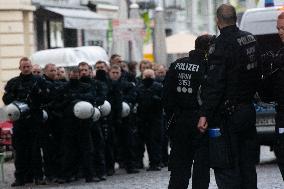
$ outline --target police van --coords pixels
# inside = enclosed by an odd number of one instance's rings
[[[276,52],[281,46],[281,41],[278,35],[278,32],[276,26],[277,18],[280,13],[284,11],[284,7],[279,6],[275,7],[259,8],[251,9],[247,10],[244,14],[241,20],[240,27],[241,30],[247,31],[255,35],[260,48],[260,52],[263,54],[267,52]],[[275,112],[275,104],[273,103],[269,104],[260,102],[255,104],[257,115],[256,122],[256,126],[260,145],[264,145],[273,146],[274,140],[275,122],[274,118]]]

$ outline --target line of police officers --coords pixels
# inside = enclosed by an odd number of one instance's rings
[[[193,176],[192,188],[201,189],[209,188],[210,176],[209,169],[213,167],[218,188],[225,189],[257,189],[257,179],[255,166],[257,162],[257,140],[255,122],[254,96],[257,92],[266,101],[276,101],[276,140],[275,151],[282,176],[284,179],[284,165],[283,86],[283,48],[273,58],[260,56],[256,40],[252,34],[239,30],[236,24],[236,12],[233,6],[224,4],[217,9],[217,25],[221,33],[216,39],[209,35],[199,36],[195,42],[195,50],[191,51],[188,57],[181,58],[172,63],[162,86],[161,78],[155,79],[155,71],[148,69],[150,65],[146,62],[140,64],[143,75],[135,81],[135,76],[120,67],[121,58],[118,54],[111,57],[111,66],[108,76],[106,63],[99,61],[96,65],[96,77],[92,79],[91,68],[87,63],[81,62],[78,67],[70,72],[70,82],[54,81],[55,65],[49,63],[44,70],[44,78],[31,75],[31,62],[26,58],[21,59],[20,64],[21,75],[7,82],[3,99],[5,105],[17,100],[29,104],[30,114],[14,122],[13,144],[15,151],[15,181],[11,186],[20,186],[33,179],[40,185],[44,174],[48,179],[59,178],[60,183],[72,181],[80,171],[87,182],[106,179],[105,174],[114,175],[114,163],[118,162],[129,173],[138,173],[136,168],[143,167],[143,156],[146,144],[150,162],[149,170],[160,170],[161,159],[167,159],[167,152],[168,144],[167,137],[163,136],[167,127],[171,143],[171,153],[169,161],[170,174],[169,189],[187,189],[193,164]],[[109,101],[112,107],[110,115],[101,118],[95,123],[91,118],[79,119],[75,115],[76,103],[83,101],[97,107],[103,106],[105,99]],[[278,18],[277,26],[280,37],[284,44],[284,12]],[[125,103],[133,113],[128,116],[123,116]],[[43,108],[48,112],[48,119],[44,123]]]
[[[78,67],[71,69],[68,82],[64,77],[59,80],[56,75],[58,71],[55,64],[48,64],[43,68],[44,76],[37,76],[41,70],[36,65],[33,70],[31,62],[26,56],[20,60],[20,75],[8,81],[3,98],[8,116],[14,120],[12,141],[15,152],[15,181],[11,186],[21,186],[27,183],[44,184],[51,182],[66,183],[81,177],[85,178],[85,182],[95,182],[106,180],[106,175],[112,176],[115,172],[115,162],[119,163],[120,168],[125,168],[128,173],[139,173],[138,168],[144,168],[143,157],[146,144],[150,162],[149,171],[161,170],[161,149],[163,129],[162,92],[162,84],[155,81],[154,70],[143,68],[141,80],[137,83],[135,76],[122,69],[120,65],[122,61],[120,55],[112,55],[111,60],[111,66],[108,70],[107,62],[101,61],[96,62],[96,74],[94,78],[92,67],[85,62],[79,63]],[[163,162],[167,164],[167,159]]]

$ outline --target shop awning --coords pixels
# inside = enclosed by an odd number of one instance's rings
[[[67,8],[49,7],[45,7],[43,8],[49,11],[60,15],[63,16],[64,24],[64,28],[77,29],[82,29],[89,30],[87,29],[94,30],[107,30],[108,28],[108,18],[104,16],[91,11],[86,9],[75,9]]]

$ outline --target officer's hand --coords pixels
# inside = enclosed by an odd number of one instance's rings
[[[197,126],[200,132],[203,133],[205,132],[208,126],[207,119],[206,117],[200,117],[199,121]]]

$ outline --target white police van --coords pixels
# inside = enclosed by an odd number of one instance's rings
[[[260,48],[261,53],[265,54],[264,53],[269,51],[276,52],[281,46],[281,41],[278,35],[278,32],[276,27],[277,19],[278,15],[282,12],[284,12],[284,7],[277,6],[275,7],[259,8],[251,9],[247,10],[244,14],[241,20],[240,27],[241,30],[247,31],[255,35]],[[275,113],[275,108],[274,104],[259,103],[254,105],[257,113],[256,126],[260,145],[264,145],[273,146],[274,139],[275,123],[274,117]]]

